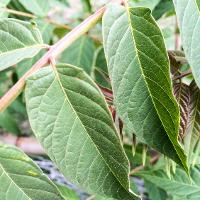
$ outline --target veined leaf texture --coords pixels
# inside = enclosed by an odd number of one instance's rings
[[[144,8],[126,8],[112,4],[108,9],[103,19],[103,27],[104,47],[114,94],[115,101],[114,103],[120,116],[131,133],[134,132],[141,141],[156,149],[171,158],[187,170],[186,157],[182,148],[178,141],[180,115],[179,108],[172,91],[172,83],[170,77],[169,62],[162,34],[151,14],[151,10]]]
[[[28,79],[26,89],[26,100],[28,113],[31,126],[36,136],[46,150],[51,159],[53,160],[63,174],[74,183],[83,187],[88,191],[102,196],[115,198],[121,200],[129,200],[140,199],[130,191],[128,173],[129,175],[129,164],[124,151],[117,132],[114,126],[111,115],[109,111],[104,98],[100,91],[88,75],[79,68],[68,65],[57,65],[56,71],[49,67],[42,69],[38,72]]]

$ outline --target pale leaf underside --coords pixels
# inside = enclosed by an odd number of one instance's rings
[[[199,0],[174,0],[174,3],[176,12],[180,27],[180,31],[182,40],[182,43],[186,57],[187,58],[192,70],[194,78],[198,86],[199,88],[200,86],[200,53],[199,55],[200,49],[200,45],[197,45],[200,43],[200,39],[199,35],[200,31],[200,12],[198,7],[199,3]]]
[[[38,72],[28,79],[26,89],[26,100],[29,119],[33,130],[35,134],[40,141],[50,157],[56,164],[64,175],[76,184],[93,193],[108,197],[112,197],[120,200],[139,199],[133,193],[129,192],[129,182],[128,178],[129,170],[129,164],[124,152],[118,135],[115,128],[110,114],[103,96],[91,79],[81,69],[67,65],[58,65],[55,72],[49,67],[43,69]]]
[[[21,21],[19,20],[6,18],[4,19],[0,19],[0,71],[5,69],[18,63],[24,59],[26,58],[30,58],[37,54],[41,49],[45,47],[45,46],[42,41],[41,35],[39,31],[36,26],[30,23]]]

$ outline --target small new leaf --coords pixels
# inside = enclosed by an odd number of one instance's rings
[[[87,36],[82,36],[81,38],[76,41],[62,53],[60,61],[64,63],[66,63],[74,65],[83,69],[89,74],[91,74],[93,61],[94,54],[95,50],[95,46],[93,40]]]

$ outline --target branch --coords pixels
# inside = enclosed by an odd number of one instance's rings
[[[35,72],[44,66],[47,65],[51,58],[55,58],[74,42],[76,40],[82,35],[84,34],[94,26],[102,16],[105,11],[106,7],[103,7],[89,17],[78,26],[70,32],[55,44],[54,45],[50,47],[49,51],[36,63],[32,67],[28,72],[23,75],[20,79],[0,100],[0,112],[3,112],[18,96],[23,90],[24,88],[26,79],[30,76]]]

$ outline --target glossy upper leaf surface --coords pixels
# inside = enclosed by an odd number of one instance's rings
[[[27,156],[21,151],[13,147],[8,146],[0,144],[0,181],[1,185],[0,190],[0,199],[3,200],[64,200],[57,188],[43,173],[37,165]]]
[[[68,65],[58,65],[56,71],[49,67],[41,70],[28,79],[26,89],[26,101],[29,118],[33,131],[47,152],[50,157],[55,163],[63,174],[74,183],[88,190],[89,192],[121,200],[127,200],[140,199],[130,192],[128,176],[129,172],[129,165],[123,149],[118,135],[115,128],[110,114],[103,96],[94,83],[84,71],[78,68]]]
[[[40,33],[36,26],[36,25],[18,20],[14,19],[4,18],[6,19],[0,19],[0,71],[1,71],[20,62],[21,61],[26,58],[30,58],[37,54],[44,46]]]
[[[179,108],[172,91],[172,86],[169,69],[169,62],[161,31],[152,17],[149,9],[143,8],[130,8],[126,10],[123,6],[111,5],[106,12],[103,19],[103,25],[104,47],[108,64],[115,100],[114,100],[118,113],[129,130],[129,132],[135,133],[140,140],[168,156],[187,169],[186,158],[183,150],[178,141],[179,125]]]

